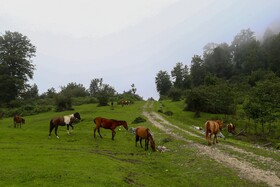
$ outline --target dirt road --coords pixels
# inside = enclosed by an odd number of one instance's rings
[[[198,150],[200,154],[206,155],[210,157],[218,162],[239,172],[240,177],[248,179],[252,181],[260,181],[265,183],[269,186],[280,186],[280,178],[275,174],[279,171],[280,163],[270,158],[258,155],[255,154],[234,146],[229,145],[225,145],[219,144],[219,146],[209,146],[203,145],[187,139],[173,132],[175,129],[187,134],[187,135],[201,138],[205,138],[203,137],[181,128],[165,120],[162,116],[155,112],[147,112],[148,107],[152,108],[153,102],[147,102],[143,109],[143,115],[146,116],[151,123],[165,133],[170,135],[177,139],[179,139],[189,143],[190,146],[192,146]],[[251,160],[261,163],[270,167],[268,171],[257,167]],[[226,149],[230,149],[236,152],[241,153],[235,155],[229,154],[225,151],[222,151]],[[239,155],[246,155],[247,159],[246,160]]]

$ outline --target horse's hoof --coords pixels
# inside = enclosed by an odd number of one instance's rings
[[[58,138],[60,137],[56,136],[57,139],[60,139]]]
[[[52,136],[48,136],[49,140],[51,137]]]

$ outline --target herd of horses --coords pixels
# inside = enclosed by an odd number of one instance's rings
[[[55,117],[50,120],[49,131],[49,139],[51,136],[53,129],[55,129],[55,136],[59,139],[57,132],[58,130],[58,126],[67,126],[67,133],[70,134],[74,128],[73,123],[77,120],[81,120],[81,116],[78,112],[74,112],[76,113],[67,116],[63,116]],[[93,119],[95,125],[94,132],[94,138],[96,138],[96,130],[101,138],[103,138],[100,132],[100,128],[108,129],[112,131],[112,139],[113,141],[116,133],[115,129],[119,126],[123,126],[128,131],[128,126],[126,121],[121,120],[109,119],[101,117],[97,117]],[[208,120],[205,124],[205,135],[208,145],[211,145],[211,141],[214,144],[218,143],[217,135],[222,131],[223,125],[223,120]],[[150,143],[151,150],[156,151],[155,142],[149,128],[142,126],[138,126],[135,130],[135,144],[137,148],[137,142],[139,141],[142,148],[142,140],[145,139],[145,150],[149,150],[148,149]],[[25,123],[25,120],[19,115],[14,115],[13,122],[14,120],[14,128],[18,128],[18,125],[21,129],[21,125]],[[235,127],[231,122],[227,126],[228,133],[235,134]],[[211,140],[212,136],[214,136],[213,141]],[[69,131],[69,127],[72,129]]]

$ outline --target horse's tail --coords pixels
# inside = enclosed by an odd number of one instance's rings
[[[96,118],[94,118],[93,121],[96,125]]]

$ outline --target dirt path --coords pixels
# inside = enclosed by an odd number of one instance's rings
[[[179,130],[191,136],[203,138],[195,134],[170,123],[157,113],[155,112],[147,112],[147,107],[152,108],[153,102],[147,102],[143,109],[143,115],[146,116],[151,123],[162,131],[172,136],[177,139],[179,139],[189,143],[189,145],[197,149],[200,154],[209,156],[218,162],[236,170],[239,172],[239,177],[248,179],[252,181],[258,181],[263,182],[270,186],[280,186],[280,179],[275,172],[261,169],[254,165],[250,162],[244,160],[236,155],[230,155],[224,151],[218,148],[223,147],[229,149],[231,149],[237,152],[242,154],[246,154],[246,156],[250,157],[257,161],[267,165],[271,165],[271,170],[275,169],[280,168],[280,163],[270,158],[263,157],[236,147],[228,145],[224,145],[220,144],[217,146],[208,146],[196,143],[181,136],[173,132],[173,128]]]

